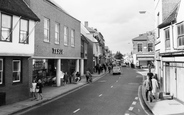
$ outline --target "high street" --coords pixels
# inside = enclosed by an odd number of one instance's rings
[[[69,94],[51,102],[38,107],[18,114],[29,115],[42,115],[40,114],[49,115],[73,115],[71,114],[80,115],[133,115],[145,115],[144,111],[141,106],[138,99],[138,88],[139,86],[142,82],[142,78],[134,69],[123,67],[122,70],[122,74],[120,75],[116,75],[108,74],[100,79],[74,92],[69,93]]]

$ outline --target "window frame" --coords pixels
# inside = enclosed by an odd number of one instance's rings
[[[64,45],[67,46],[68,46],[68,27],[66,26],[64,26]]]
[[[59,44],[60,42],[60,24],[56,22],[55,23],[55,44]]]
[[[12,77],[13,83],[20,83],[21,81],[21,60],[16,59],[12,61]],[[14,71],[14,62],[19,62],[19,66],[18,64],[19,70],[18,71]],[[14,80],[14,74],[13,76],[14,72],[19,72],[19,79],[18,80]]]
[[[180,23],[177,25],[177,46],[179,47],[183,47],[184,45],[184,22]],[[182,30],[183,30],[183,31],[182,32]]]
[[[168,28],[164,29],[164,31],[165,35],[164,33],[165,37],[165,48],[167,49],[171,47],[170,44],[171,46],[170,41],[170,28]]]
[[[143,50],[142,43],[138,43],[137,46],[137,50],[138,52],[142,52]],[[140,44],[141,47],[139,47]],[[140,49],[141,49],[141,50],[140,51]]]
[[[4,63],[2,58],[0,58],[0,61],[2,61],[2,65],[1,64],[0,66],[3,66],[1,67],[2,69],[1,71],[0,69],[1,78],[0,76],[1,81],[0,82],[0,86],[4,84]]]
[[[12,23],[13,23],[13,19],[12,19],[13,18],[12,15],[6,14],[6,13],[1,13],[1,32],[0,35],[2,36],[0,37],[0,41],[2,41],[2,42],[12,42]],[[3,15],[5,15],[10,17],[10,28],[9,28],[9,34],[8,35],[9,40],[7,40],[7,37],[5,41],[3,37],[3,28],[5,28],[5,27],[3,27]],[[7,28],[6,29],[7,29]],[[6,31],[7,31],[7,30]]]
[[[73,29],[71,29],[71,37],[70,35],[71,39],[71,46],[74,47],[75,47],[75,30]]]
[[[50,19],[47,18],[46,17],[44,17],[44,42],[50,42]],[[46,25],[47,27],[45,27],[45,24],[48,24]],[[45,36],[45,34],[48,36]],[[47,32],[45,33],[45,32]]]
[[[152,52],[153,50],[153,43],[148,43],[148,52]]]
[[[25,44],[29,44],[29,35],[28,37],[29,29],[29,21],[26,19],[20,19],[20,23],[19,34],[19,43]],[[22,25],[21,21],[24,21],[22,20],[27,21],[27,31],[23,30],[21,30],[21,23]],[[26,40],[23,42],[21,42],[21,31],[26,32]]]

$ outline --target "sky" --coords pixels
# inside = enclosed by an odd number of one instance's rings
[[[154,30],[154,0],[53,0],[58,4],[68,13],[75,18],[79,20],[80,20],[83,25],[85,21],[88,21],[88,26],[91,27],[96,28],[103,35],[105,42],[105,46],[108,46],[109,48],[113,53],[120,52],[123,54],[125,54],[129,53],[133,50],[132,45],[132,39],[139,36],[139,34],[145,33],[145,32]],[[146,11],[146,13],[144,14],[140,14],[139,11]]]

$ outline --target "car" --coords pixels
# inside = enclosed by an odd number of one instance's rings
[[[122,68],[123,67],[126,67],[126,64],[125,63],[121,63]]]
[[[114,66],[112,70],[112,74],[114,75],[115,74],[121,74],[121,67],[119,66]]]

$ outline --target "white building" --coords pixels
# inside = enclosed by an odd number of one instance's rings
[[[176,98],[184,102],[184,79],[183,75],[184,71],[184,22],[184,14],[183,16],[184,10],[184,1],[180,0],[155,0],[155,18],[156,20],[155,25],[157,29],[157,35],[155,47],[156,53],[155,58],[156,56],[156,73],[157,73],[162,86],[164,92],[168,92]]]

